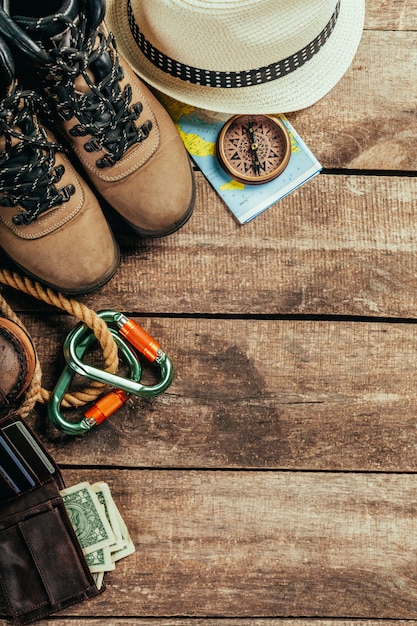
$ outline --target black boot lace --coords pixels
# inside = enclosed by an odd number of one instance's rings
[[[67,36],[64,44],[49,51],[54,62],[40,70],[44,72],[44,86],[47,93],[54,101],[58,113],[63,119],[68,120],[75,116],[79,122],[69,131],[74,136],[90,136],[89,140],[83,146],[89,152],[105,150],[105,154],[95,162],[99,168],[111,167],[120,160],[131,146],[147,138],[153,125],[149,119],[140,125],[135,124],[142,111],[141,103],[131,104],[132,96],[132,88],[128,83],[122,91],[119,84],[124,75],[123,69],[120,65],[113,34],[106,35],[97,29],[89,33],[86,17],[81,11],[77,25],[64,16],[59,16],[67,25],[71,43],[67,46]],[[76,90],[75,82],[81,75],[89,89],[86,93]]]
[[[73,184],[60,188],[56,185],[60,180],[65,170],[62,164],[56,165],[55,152],[64,150],[60,144],[48,140],[44,129],[39,122],[38,115],[47,114],[46,104],[34,91],[22,90],[15,85],[10,94],[0,101],[0,141],[3,145],[0,150],[0,206],[7,207],[19,206],[20,211],[13,216],[13,222],[18,225],[26,225],[31,223],[43,212],[68,200],[75,191]]]

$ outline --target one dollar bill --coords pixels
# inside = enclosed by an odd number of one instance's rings
[[[98,588],[102,586],[104,573],[115,569],[115,562],[135,551],[135,546],[131,539],[125,523],[114,501],[107,483],[103,482],[93,483],[84,482],[65,489],[61,493],[70,519],[80,543],[88,565]]]

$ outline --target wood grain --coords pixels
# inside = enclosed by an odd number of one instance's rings
[[[112,621],[116,626],[380,626],[381,622],[377,620],[371,620],[357,619],[353,620],[302,618],[213,618],[184,618],[180,617],[166,618],[122,618]],[[102,626],[104,618],[84,617],[61,618],[57,615],[50,619],[46,619],[41,622],[41,626]],[[400,620],[390,620],[390,626],[415,626],[417,622],[413,620]],[[0,620],[0,626],[10,626],[10,622]],[[106,623],[111,623],[108,619]]]
[[[95,466],[151,467],[254,468],[380,471],[417,471],[417,397],[415,392],[417,360],[417,327],[413,324],[306,321],[296,320],[246,320],[134,318],[158,340],[174,362],[175,379],[166,393],[154,399],[133,398],[108,421],[81,438],[66,437],[47,424],[44,410],[40,408],[32,422],[59,463]],[[44,386],[51,390],[61,368],[60,343],[64,336],[58,320],[29,324],[32,335],[39,337],[40,356],[44,372]],[[66,419],[81,419],[82,412],[63,411]],[[49,341],[42,344],[42,335],[49,336]]]
[[[366,7],[365,16],[365,29],[403,31],[410,31],[415,30],[415,26],[417,22],[417,4],[416,0],[366,0],[365,7]]]
[[[346,168],[370,170],[391,170],[414,171],[416,163],[416,119],[417,36],[415,32],[417,21],[415,14],[409,28],[414,32],[388,31],[365,31],[352,65],[334,89],[314,106],[289,116],[290,120],[325,168]]]
[[[115,614],[121,617],[156,616],[210,617],[324,617],[417,619],[415,552],[417,548],[416,475],[245,472],[99,471],[65,471],[66,484],[101,478],[109,483],[137,547],[135,554],[120,562],[116,570],[108,575],[106,593],[74,608],[66,614],[111,618]]]
[[[414,284],[417,271],[417,221],[415,217],[415,199],[417,195],[417,179],[413,177],[375,177],[348,175],[320,175],[245,226],[239,226],[202,176],[197,174],[198,196],[194,216],[180,231],[162,240],[139,241],[125,232],[117,230],[123,253],[121,264],[114,278],[101,291],[79,299],[96,310],[106,308],[147,314],[262,315],[339,315],[414,318],[417,310],[417,291]],[[38,301],[8,288],[3,291],[16,311],[39,309]]]
[[[132,314],[162,345],[173,359],[176,375],[168,392],[152,400],[134,398],[107,422],[81,439],[64,437],[48,424],[44,409],[38,407],[30,422],[62,468],[68,486],[82,480],[108,480],[138,549],[107,576],[107,592],[42,622],[46,626],[378,626],[384,621],[390,626],[417,626],[416,528],[417,426],[417,289],[416,151],[417,135],[417,0],[366,0],[365,30],[353,64],[335,88],[315,106],[288,116],[325,168],[323,173],[245,226],[239,226],[200,173],[196,171],[197,201],[193,218],[177,233],[159,240],[136,239],[114,216],[108,215],[122,251],[122,264],[112,281],[98,292],[79,299],[93,309],[112,308]],[[76,320],[36,300],[5,287],[2,292],[27,325],[38,349],[47,388],[52,386],[63,365],[61,342]]]

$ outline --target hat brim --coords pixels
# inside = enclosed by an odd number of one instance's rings
[[[142,53],[135,42],[128,23],[127,0],[108,0],[105,20],[108,29],[114,34],[119,51],[139,76],[150,85],[159,91],[177,100],[200,108],[223,113],[285,113],[306,108],[314,104],[328,93],[340,80],[351,64],[357,50],[363,30],[365,9],[365,0],[342,0],[339,15],[334,29],[328,41],[309,61],[291,73],[268,83],[248,87],[230,88],[207,87],[193,84],[171,76],[154,66]]]

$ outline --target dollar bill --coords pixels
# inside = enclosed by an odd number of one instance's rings
[[[84,555],[115,543],[114,533],[96,494],[88,482],[84,482],[77,485],[62,490],[61,494],[70,519],[84,553]]]
[[[98,589],[102,589],[101,588],[103,584],[104,576],[104,571],[100,572],[94,573],[92,575],[96,585]]]
[[[111,526],[115,539],[114,543],[110,547],[110,551],[113,552],[120,550],[124,545],[122,534],[120,528],[118,516],[118,511],[110,492],[110,489],[108,484],[104,482],[100,482],[92,484],[92,489],[96,494],[100,503],[104,509],[106,517]]]
[[[62,496],[70,518],[84,553],[87,563],[95,581],[97,587],[101,589],[105,572],[115,570],[115,563],[121,559],[135,552],[135,546],[130,536],[126,525],[119,510],[114,501],[107,483],[99,482],[91,484],[87,481],[61,491]]]
[[[117,509],[117,514],[119,526],[122,536],[123,540],[123,544],[122,548],[116,551],[111,551],[111,557],[114,563],[115,562],[135,552],[135,545],[131,539],[125,523],[119,511]]]
[[[85,555],[85,557],[91,573],[96,573],[101,572],[110,571],[115,569],[115,563],[112,561],[111,556],[110,547],[105,547],[89,553]]]

